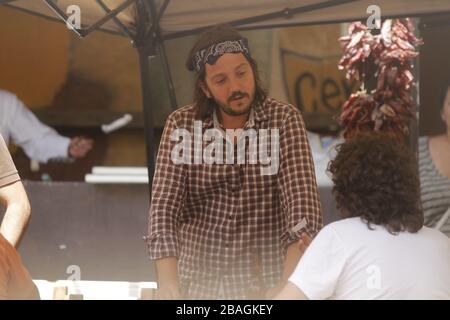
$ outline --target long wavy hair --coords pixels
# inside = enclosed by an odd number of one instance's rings
[[[192,71],[192,60],[195,53],[214,44],[226,41],[242,39],[243,38],[235,29],[228,25],[217,25],[201,35],[190,51],[186,64],[187,69]],[[197,73],[194,92],[194,102],[196,110],[196,120],[202,120],[216,107],[216,103],[213,98],[208,98],[204,93],[200,85],[205,83],[205,67],[198,73]],[[255,96],[253,104],[257,104],[261,103],[265,100],[267,95],[262,86],[256,61],[252,57],[246,57],[252,69],[255,81]]]

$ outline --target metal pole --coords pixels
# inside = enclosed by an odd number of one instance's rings
[[[132,35],[130,31],[120,20],[117,16],[113,16],[113,18],[112,19],[125,36],[126,36],[131,39],[134,40],[134,36]],[[107,14],[111,13],[111,9],[101,0],[96,0],[96,1],[102,8]]]
[[[173,111],[175,111],[178,105],[177,103],[175,90],[171,74],[167,56],[164,42],[161,38],[159,22],[163,15],[165,10],[169,4],[170,0],[166,0],[163,4],[159,12],[157,11],[154,0],[148,0],[148,3],[153,23],[149,36],[155,34],[155,38],[158,43],[158,50],[162,65],[164,74],[166,80],[166,84],[168,88],[169,97],[171,106]]]
[[[146,47],[138,47],[139,60],[140,66],[141,86],[142,96],[142,103],[144,118],[144,130],[146,141],[147,162],[149,183],[149,192],[150,200],[151,202],[152,185],[155,166],[155,147],[154,126],[152,110],[152,100],[150,88],[151,84],[150,69],[150,59],[154,57],[150,55]]]
[[[329,0],[322,2],[304,5],[292,8],[286,8],[280,11],[273,12],[256,16],[249,17],[236,20],[228,21],[226,23],[234,27],[244,26],[250,24],[267,21],[274,19],[284,18],[288,20],[297,14],[311,12],[344,4],[358,1],[360,0]],[[213,26],[211,25],[206,26],[193,29],[176,32],[165,36],[163,36],[162,40],[168,40],[186,36],[201,33],[207,30]],[[251,27],[248,29],[252,29]]]
[[[159,44],[158,49],[162,64],[165,80],[166,78],[166,84],[168,88],[169,97],[172,110],[173,111],[175,111],[178,105],[177,102],[176,96],[175,89],[171,75],[171,73],[165,48],[164,42],[161,41]]]
[[[145,0],[136,0],[136,24],[137,32],[133,46],[137,49],[139,58],[141,82],[142,104],[144,119],[144,130],[146,142],[147,163],[149,184],[149,200],[151,204],[153,179],[155,168],[155,147],[154,126],[152,110],[151,80],[150,69],[150,59],[155,56],[155,43],[153,35],[147,35],[147,32],[152,24],[151,21],[151,15],[148,11],[145,4]]]

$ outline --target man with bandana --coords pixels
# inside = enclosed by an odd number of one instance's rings
[[[229,26],[218,26],[201,35],[191,51],[186,64],[189,70],[196,72],[194,103],[180,108],[168,117],[161,140],[153,183],[151,206],[149,212],[149,233],[146,238],[151,259],[155,261],[158,279],[157,299],[253,299],[270,298],[283,287],[300,258],[299,243],[306,243],[322,228],[322,217],[310,147],[300,112],[293,106],[267,97],[261,86],[256,62],[251,55],[247,40]],[[220,161],[212,163],[206,161],[207,132],[212,129],[224,135],[213,139],[223,139],[225,147],[235,150],[231,154],[235,159],[243,136],[244,146],[248,145],[245,133],[253,129],[261,139],[262,132],[278,132],[275,141],[270,140],[270,155],[279,157],[279,164],[275,171],[263,173],[262,165],[246,160],[257,150],[245,151],[246,161]],[[193,134],[193,139],[183,136],[183,142],[191,146],[183,157],[192,161],[179,162],[179,131]],[[205,154],[198,159],[198,137]],[[240,133],[230,138],[228,132],[233,129]],[[258,139],[259,156],[263,146]],[[215,151],[222,155],[221,149]]]

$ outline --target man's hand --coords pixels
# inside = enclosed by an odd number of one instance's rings
[[[171,282],[164,283],[164,282],[160,283],[158,288],[156,291],[155,296],[156,300],[181,300],[182,296],[180,291],[178,282],[174,281],[169,281]]]
[[[93,145],[93,141],[94,140],[81,137],[75,137],[71,139],[68,152],[70,157],[78,159],[81,158],[85,157],[88,152],[92,149]]]

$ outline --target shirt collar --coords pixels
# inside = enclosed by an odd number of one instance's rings
[[[250,128],[254,127],[255,123],[255,113],[254,108],[251,108],[248,121],[246,123],[244,126],[244,128]],[[222,130],[224,130],[224,129],[218,118],[216,109],[214,109],[213,114],[213,122],[214,128]]]
[[[265,109],[267,108],[267,98],[263,103],[257,104],[251,108],[249,118],[244,128],[252,128],[255,126],[256,122],[260,122],[265,121],[268,119]],[[217,112],[215,108],[213,111],[208,114],[205,118],[203,122],[203,128],[209,128],[213,127],[217,129],[224,130],[218,119]]]
[[[212,112],[208,112],[206,116],[204,118],[202,122],[202,125],[203,129],[212,128],[214,125],[213,115]]]
[[[260,122],[268,120],[267,111],[268,104],[268,100],[267,98],[261,103],[259,103],[255,105],[252,109],[254,109],[254,119],[256,122]]]

